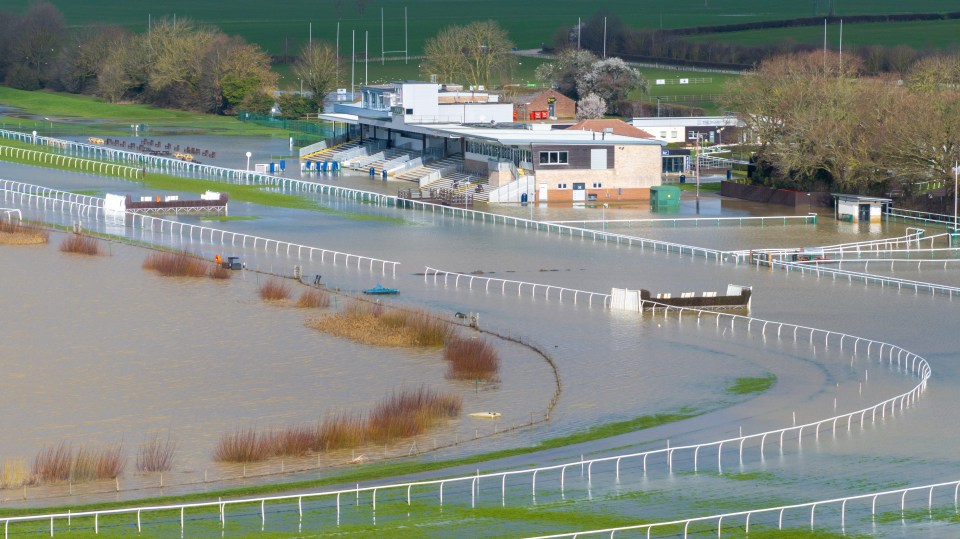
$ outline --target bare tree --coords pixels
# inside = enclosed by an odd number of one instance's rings
[[[459,81],[474,85],[490,85],[495,76],[507,73],[511,65],[511,51],[513,45],[504,29],[494,21],[477,21],[464,26],[452,26],[445,28],[436,36],[427,41],[424,51],[426,57],[421,68],[423,74],[435,74],[449,81]]]
[[[335,48],[327,43],[316,43],[311,46],[307,45],[301,51],[294,68],[294,74],[303,81],[303,88],[311,92],[315,110],[321,110],[325,96],[335,89],[336,79],[336,73],[338,69],[339,63]]]
[[[62,15],[51,3],[39,1],[30,4],[25,14],[21,17],[9,38],[9,61],[12,69],[7,75],[7,82],[21,88],[30,89],[44,87],[54,68],[54,60],[60,53],[64,38],[64,23]],[[17,77],[11,77],[11,73],[16,73]]]
[[[578,92],[578,82],[597,60],[596,56],[588,50],[581,50],[571,48],[562,50],[554,62],[541,64],[536,70],[536,78],[547,81],[559,92],[573,99],[577,99],[581,96]]]

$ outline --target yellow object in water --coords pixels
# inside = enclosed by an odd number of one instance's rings
[[[477,412],[475,413],[471,413],[469,414],[471,417],[489,419],[496,419],[501,417],[501,413],[497,412]]]

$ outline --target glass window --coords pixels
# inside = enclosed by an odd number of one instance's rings
[[[568,152],[564,151],[551,151],[549,152],[539,152],[540,160],[540,164],[568,164]]]

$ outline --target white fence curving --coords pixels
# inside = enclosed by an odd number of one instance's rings
[[[113,175],[132,180],[142,179],[143,173],[142,169],[118,164],[92,160],[48,152],[44,152],[9,146],[0,145],[0,158],[7,157],[38,162],[51,165],[77,169],[82,172],[87,172],[104,175]]]
[[[605,226],[612,224],[622,225],[643,224],[671,225],[675,227],[679,225],[690,225],[697,227],[711,225],[719,226],[724,225],[733,225],[742,226],[756,223],[762,226],[769,224],[784,225],[798,221],[802,224],[816,224],[818,215],[814,212],[807,215],[727,217],[700,217],[666,218],[611,219],[589,220],[556,220],[548,222],[556,224],[579,224],[584,228],[591,224],[601,224]]]
[[[351,488],[331,491],[187,504],[178,504],[68,513],[45,514],[2,518],[6,538],[12,523],[49,521],[51,536],[58,520],[63,522],[84,517],[93,518],[95,534],[99,531],[99,518],[110,515],[125,515],[136,519],[137,530],[141,531],[141,519],[144,513],[179,512],[181,532],[185,531],[185,510],[209,509],[217,512],[221,526],[225,526],[229,508],[258,506],[262,525],[266,524],[267,504],[296,503],[302,523],[304,500],[328,499],[334,501],[338,524],[344,496],[359,506],[362,492],[365,504],[368,494],[372,510],[376,510],[378,492],[397,492],[405,494],[406,502],[410,506],[414,487],[418,496],[427,495],[443,507],[445,494],[465,496],[463,489],[452,488],[456,486],[469,487],[470,506],[476,507],[481,490],[481,482],[495,484],[500,493],[498,502],[505,507],[508,479],[512,488],[519,486],[516,480],[524,480],[532,499],[536,499],[538,478],[550,474],[559,480],[560,494],[564,494],[567,469],[575,467],[585,471],[587,484],[591,484],[595,467],[605,467],[620,482],[622,463],[632,463],[647,474],[649,457],[656,457],[656,463],[672,472],[676,455],[689,457],[694,472],[701,470],[701,453],[707,453],[719,473],[723,471],[724,446],[728,448],[728,459],[735,452],[741,465],[748,456],[763,459],[767,445],[777,445],[780,452],[784,452],[788,443],[795,440],[797,449],[801,448],[805,436],[819,440],[821,433],[835,435],[838,424],[851,432],[855,423],[863,430],[867,424],[895,416],[917,401],[926,389],[932,371],[925,359],[896,345],[832,331],[738,315],[662,305],[665,316],[674,310],[681,320],[684,314],[695,316],[699,325],[704,317],[715,318],[717,327],[739,328],[749,333],[758,330],[763,337],[792,338],[795,342],[822,343],[826,346],[850,347],[854,357],[861,353],[867,359],[894,364],[920,380],[910,390],[863,409],[798,425],[705,443],[671,447],[643,452],[576,461],[538,468],[472,475],[443,479]],[[811,507],[811,520],[817,505],[835,501],[819,502],[676,521],[669,524],[689,524],[711,519],[717,520],[718,529],[723,518],[779,510],[802,507]],[[622,529],[647,529],[668,524],[659,523],[597,531],[610,534]],[[882,496],[887,493],[846,498],[857,499]],[[901,490],[904,501],[908,492],[930,487]],[[592,531],[548,537],[572,537]]]
[[[555,291],[558,300],[562,302],[566,291],[568,299],[572,299],[573,303],[577,304],[579,296],[587,296],[588,306],[592,306],[595,296],[602,306],[608,306],[611,296],[606,294],[537,283],[486,277],[452,272],[426,267],[424,275],[425,282],[433,275],[433,282],[437,283],[439,277],[443,276],[443,284],[446,285],[451,278],[455,287],[459,287],[461,278],[472,291],[474,280],[483,285],[485,292],[489,292],[491,283],[495,288],[499,288],[501,293],[505,294],[509,285],[511,291],[515,288],[518,296],[522,295],[525,288],[529,289],[530,296],[535,297],[539,289],[548,301],[551,297],[551,291]]]
[[[16,215],[18,221],[22,221],[22,213],[20,209],[0,208],[0,214],[5,215],[8,220],[12,221],[14,215]]]
[[[398,262],[287,242],[268,238],[175,221],[138,213],[124,212],[123,219],[129,218],[132,226],[177,236],[181,239],[196,240],[202,243],[205,239],[213,244],[249,247],[256,250],[259,245],[266,254],[293,256],[312,260],[318,255],[321,263],[329,261],[336,265],[339,257],[348,268],[354,260],[357,270],[365,266],[372,272],[378,264],[383,274],[387,274],[386,267],[391,267],[391,274],[395,276]],[[91,217],[98,220],[118,216],[119,212],[109,212],[103,208],[103,199],[89,196],[47,189],[40,186],[0,179],[0,190],[3,194],[3,200],[37,208],[66,211],[79,216]]]
[[[655,529],[668,528],[677,529],[683,527],[682,537],[687,538],[692,524],[709,523],[711,532],[715,523],[717,537],[722,537],[724,529],[743,530],[744,534],[750,531],[751,519],[768,515],[776,519],[775,523],[771,521],[767,526],[775,526],[777,530],[783,530],[784,515],[787,511],[796,512],[803,512],[804,526],[807,522],[806,511],[809,510],[809,528],[812,532],[816,527],[816,509],[840,505],[839,521],[834,525],[845,531],[849,502],[869,502],[871,519],[877,516],[877,501],[882,498],[899,498],[899,511],[902,520],[907,510],[907,495],[915,493],[924,493],[924,504],[919,506],[932,513],[934,505],[934,490],[952,491],[952,509],[956,511],[960,489],[960,480],[939,483],[810,502],[699,517],[687,519],[637,525],[531,537],[527,539],[552,539],[573,538],[604,535],[614,539],[616,532],[633,531],[646,531],[648,539]],[[728,527],[723,528],[725,519]],[[729,524],[731,520],[735,521],[734,525]]]
[[[763,261],[758,263],[768,264],[775,268],[807,274],[812,274],[818,277],[829,276],[836,280],[846,278],[849,282],[862,281],[866,284],[878,284],[882,287],[895,288],[899,291],[912,289],[916,293],[923,291],[936,295],[941,294],[946,295],[951,298],[955,296],[960,296],[960,287],[944,285],[921,281],[917,281],[862,272],[858,272],[836,268],[827,267],[821,264],[798,263],[774,260],[769,262]],[[939,259],[938,263],[944,261]]]

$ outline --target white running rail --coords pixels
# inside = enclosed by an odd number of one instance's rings
[[[466,283],[469,289],[473,289],[473,282],[477,281],[484,286],[484,291],[489,292],[491,283],[496,288],[500,287],[500,292],[506,294],[508,285],[512,291],[515,287],[518,296],[522,295],[525,287],[529,289],[530,296],[535,297],[539,288],[546,299],[550,299],[551,290],[556,291],[557,299],[562,302],[566,291],[568,299],[572,299],[574,304],[577,304],[578,297],[582,295],[587,296],[588,306],[592,306],[593,301],[596,296],[603,306],[607,306],[611,296],[607,294],[536,283],[479,276],[452,272],[426,267],[424,275],[425,282],[429,281],[431,274],[435,285],[442,274],[444,286],[448,284],[448,279],[452,278],[454,287],[459,287],[461,279]]]
[[[221,526],[225,526],[228,507],[258,506],[262,525],[266,522],[266,503],[296,503],[302,520],[304,500],[327,499],[335,502],[338,521],[342,507],[342,497],[347,497],[359,506],[361,493],[370,495],[371,507],[375,512],[378,493],[385,491],[405,492],[407,505],[411,504],[413,488],[417,488],[420,496],[426,488],[435,493],[430,496],[443,506],[445,487],[453,485],[469,485],[471,507],[476,507],[480,492],[481,481],[499,486],[501,505],[506,505],[507,479],[528,478],[531,497],[536,499],[538,478],[548,474],[558,474],[561,496],[566,488],[565,479],[567,469],[577,467],[586,471],[587,484],[591,483],[593,466],[607,466],[619,482],[622,463],[642,464],[643,473],[647,473],[649,457],[654,456],[661,467],[673,471],[675,455],[680,454],[692,459],[693,472],[700,469],[700,452],[711,452],[709,462],[715,462],[717,471],[723,472],[723,447],[728,447],[728,459],[735,451],[741,464],[750,455],[762,459],[767,445],[777,444],[781,452],[786,450],[786,442],[795,440],[799,451],[805,435],[818,441],[822,432],[835,434],[838,424],[852,432],[854,422],[863,430],[867,424],[895,416],[917,401],[926,389],[932,371],[925,359],[896,345],[832,331],[738,315],[663,305],[665,316],[675,310],[681,320],[683,315],[696,316],[698,325],[703,317],[714,317],[718,328],[722,325],[734,329],[737,325],[748,333],[758,330],[763,337],[792,338],[795,342],[822,343],[826,346],[851,347],[853,355],[864,354],[865,358],[896,365],[919,378],[918,383],[908,391],[862,409],[790,427],[705,443],[671,447],[637,453],[570,462],[551,466],[494,473],[470,475],[452,478],[343,489],[310,493],[192,503],[67,513],[44,514],[1,518],[6,539],[10,525],[22,522],[49,522],[52,535],[56,522],[92,516],[95,530],[98,534],[99,518],[109,515],[127,515],[136,519],[137,529],[141,530],[142,513],[180,512],[180,530],[184,532],[186,509],[216,509]],[[677,522],[697,522],[713,517],[701,517]],[[857,499],[884,495],[882,493],[848,498]],[[780,508],[807,507],[812,504],[798,504]],[[907,492],[928,487],[901,490],[904,500]],[[814,502],[811,512],[819,505],[828,502]],[[657,526],[662,524],[645,524],[638,528]],[[552,536],[568,537],[582,533]],[[748,511],[728,515],[746,515]],[[616,532],[608,528],[601,533]]]

